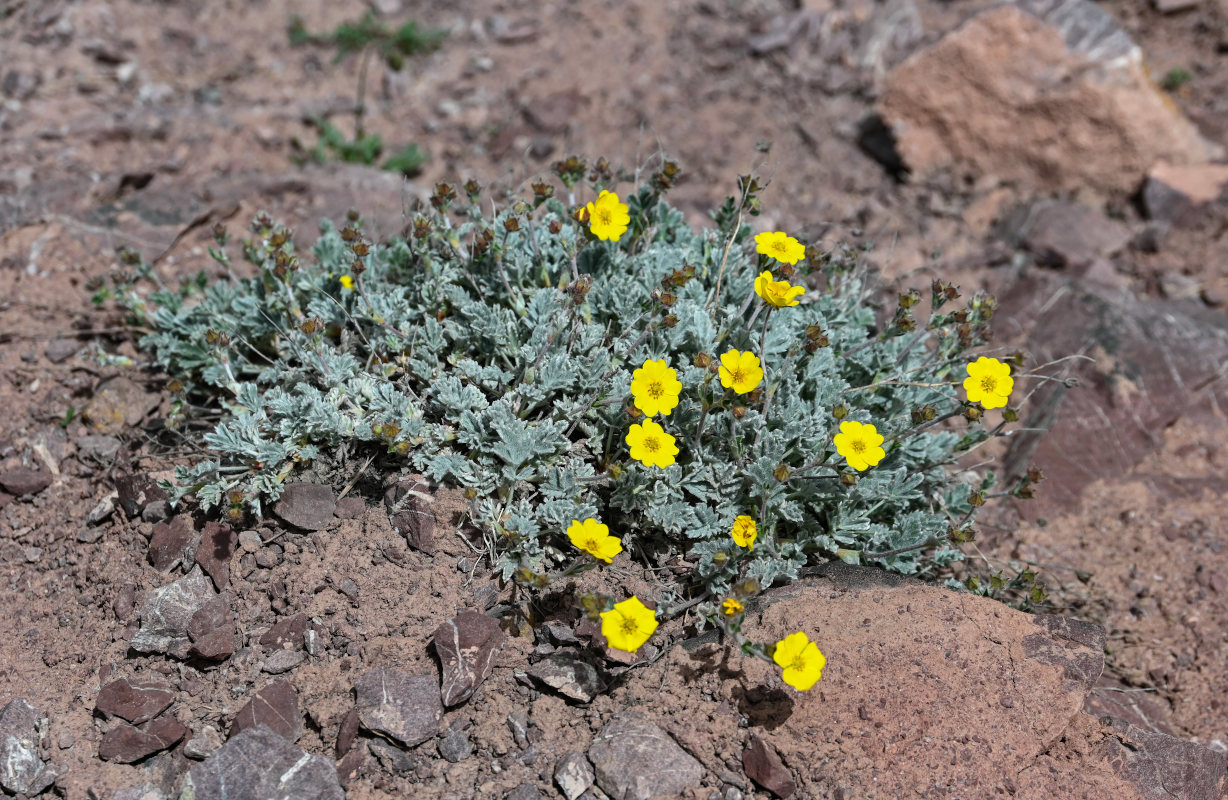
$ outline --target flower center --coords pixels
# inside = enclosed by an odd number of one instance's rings
[[[585,549],[592,551],[600,548],[595,538],[590,538],[585,541]]]
[[[861,453],[865,451],[867,447],[866,443],[862,440],[854,440],[851,444],[852,450],[857,453]]]
[[[627,635],[632,635],[638,632],[638,623],[632,618],[624,617],[620,626],[622,632]]]
[[[733,384],[739,384],[745,382],[745,374],[741,368],[737,368],[731,371],[731,376]]]
[[[981,387],[984,392],[991,394],[995,392],[997,380],[992,376],[984,376],[981,380]]]
[[[596,210],[596,217],[599,224],[606,225],[610,225],[612,220],[612,212],[607,208],[601,208]]]
[[[642,444],[645,449],[650,452],[656,452],[661,448],[657,437],[653,436],[648,436],[643,439]]]
[[[773,243],[772,248],[776,253],[783,254],[787,253],[788,245],[786,241],[782,240],[778,240]]]
[[[647,392],[649,396],[654,399],[658,399],[663,396],[664,392],[662,384],[659,381],[655,381],[649,384]]]
[[[791,663],[789,668],[799,671],[805,671],[806,667],[806,661],[803,655],[799,654]]]

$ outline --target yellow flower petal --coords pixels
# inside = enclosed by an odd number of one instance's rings
[[[748,549],[753,549],[753,545],[757,535],[757,525],[751,516],[741,515],[735,519],[731,533],[733,539],[740,547],[744,547]]]
[[[636,407],[646,416],[653,416],[657,414],[667,415],[678,405],[682,384],[678,381],[676,371],[668,367],[664,360],[647,360],[641,368],[635,370],[630,387]]]
[[[800,691],[808,690],[820,679],[825,663],[825,658],[815,643],[810,641],[804,632],[796,632],[777,643],[773,656],[775,663],[783,668],[782,679],[791,686]]]
[[[844,457],[849,466],[858,471],[863,471],[878,464],[885,456],[885,451],[881,446],[885,440],[877,431],[873,425],[852,421],[843,421],[840,426],[840,432],[832,439],[838,454]]]
[[[724,388],[731,388],[737,393],[743,394],[753,391],[762,382],[764,375],[758,357],[748,351],[730,350],[720,356],[721,365],[718,369],[718,375]]]
[[[601,240],[618,241],[628,228],[630,219],[629,214],[629,207],[621,202],[617,194],[603,190],[596,201],[588,203],[586,207],[589,217],[589,227],[594,236]]]
[[[676,438],[669,434],[655,421],[648,419],[642,423],[631,425],[625,440],[629,446],[631,457],[642,462],[646,466],[667,467],[675,463],[675,457],[680,452],[675,444]]]
[[[591,518],[582,521],[573,520],[567,531],[571,543],[578,548],[607,563],[611,563],[613,557],[623,550],[621,543],[617,538],[610,535],[608,527],[595,519]]]
[[[648,608],[636,597],[632,597],[615,605],[611,611],[601,613],[602,625],[602,634],[610,647],[629,652],[635,652],[650,638],[658,626],[656,619],[656,612]]]

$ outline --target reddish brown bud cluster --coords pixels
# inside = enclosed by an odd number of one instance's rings
[[[556,161],[551,168],[569,189],[584,177],[587,167],[585,160],[573,155],[564,160]]]
[[[676,163],[668,160],[664,162],[661,170],[653,174],[651,179],[654,189],[659,193],[663,193],[671,188],[681,178],[681,173],[680,169]]]
[[[434,191],[430,198],[431,205],[438,210],[442,211],[446,211],[457,198],[457,193],[454,187],[446,182],[436,183]]]

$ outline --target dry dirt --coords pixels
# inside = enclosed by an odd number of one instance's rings
[[[883,7],[867,0],[836,2],[847,36],[809,36],[760,56],[748,50],[748,37],[766,35],[780,13],[833,7],[823,0],[579,3],[464,0],[454,3],[375,1],[393,22],[410,18],[450,31],[445,44],[398,74],[374,67],[369,80],[367,125],[393,149],[415,140],[433,157],[412,181],[358,166],[294,164],[289,141],[316,141],[304,119],[324,114],[349,131],[357,64],[318,47],[290,48],[285,23],[294,12],[315,32],[358,17],[368,6],[354,2],[0,2],[0,405],[0,472],[22,466],[50,470],[55,483],[29,500],[0,494],[0,704],[22,696],[50,716],[50,755],[63,774],[56,787],[69,799],[100,797],[145,779],[169,789],[188,764],[181,746],[135,767],[99,762],[96,745],[106,727],[92,712],[98,691],[110,676],[159,674],[177,690],[175,713],[194,733],[210,726],[225,734],[236,711],[268,678],[259,671],[267,651],[249,645],[215,668],[129,653],[135,606],[170,577],[145,562],[151,525],[116,511],[97,527],[84,522],[124,470],[163,470],[192,453],[151,456],[148,442],[168,402],[158,373],[101,366],[81,353],[53,362],[48,354],[68,341],[141,360],[120,315],[95,309],[88,298],[114,266],[117,247],[139,249],[167,281],[213,268],[204,251],[216,221],[238,230],[261,208],[307,232],[320,220],[358,207],[383,236],[401,232],[409,205],[438,180],[474,179],[507,190],[546,174],[553,159],[575,152],[638,170],[669,154],[687,174],[671,198],[698,222],[754,161],[757,141],[773,142],[764,171],[772,180],[757,227],[797,231],[812,240],[874,243],[869,257],[889,280],[951,277],[964,286],[1002,288],[1025,266],[1012,249],[994,240],[989,223],[1028,192],[961,176],[925,185],[898,182],[857,145],[885,68],[983,3],[917,2],[918,27],[875,28]],[[1071,505],[1041,519],[1007,511],[980,544],[985,563],[1033,562],[1050,585],[1052,609],[1106,626],[1106,674],[1088,708],[1223,749],[1228,741],[1228,585],[1228,532],[1223,517],[1228,436],[1222,409],[1213,406],[1156,434],[1155,449],[1125,474],[1106,474]],[[374,663],[435,671],[426,643],[437,625],[470,603],[487,578],[458,571],[457,559],[473,555],[461,536],[448,532],[434,558],[406,550],[370,486],[368,513],[311,535],[282,534],[270,569],[232,559],[232,611],[243,641],[251,643],[283,614],[303,613],[324,621],[330,655],[298,667],[292,679],[309,722],[300,747],[330,755],[358,673]],[[514,752],[501,776],[488,765],[509,752],[506,716],[531,704],[546,750],[597,729],[620,705],[654,694],[665,673],[631,670],[624,689],[584,710],[521,686],[510,675],[533,651],[533,638],[512,636],[489,690],[445,717],[445,727],[464,728],[483,757],[451,765],[423,757],[414,778],[432,796],[492,796],[536,775],[545,792],[553,759],[527,764]],[[1175,97],[1210,139],[1228,145],[1228,8],[1205,0],[1190,12],[1163,16],[1140,3],[1108,2],[1104,6],[1140,41],[1158,75],[1182,65],[1196,76]],[[1183,292],[1223,311],[1228,281],[1222,210],[1152,252],[1133,248],[1112,264],[1122,285],[1143,298]],[[103,380],[121,373],[140,383],[115,450],[77,416]],[[391,797],[398,780],[372,760],[351,786],[349,797]],[[1146,227],[1128,197],[1097,198],[1138,232]],[[737,729],[734,715],[712,721],[713,737]],[[709,743],[712,771],[735,755]],[[355,600],[337,589],[347,577],[359,585]]]

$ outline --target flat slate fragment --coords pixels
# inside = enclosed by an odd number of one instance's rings
[[[625,800],[649,800],[654,797],[680,795],[689,787],[697,785],[705,773],[702,765],[678,745],[670,735],[638,714],[624,711],[611,719],[596,736],[587,754],[594,765],[597,785],[610,797]]]
[[[528,676],[568,698],[583,703],[589,703],[601,691],[602,687],[596,669],[588,663],[557,654],[548,656],[530,667],[527,671]]]
[[[365,673],[355,685],[359,717],[363,726],[369,730],[388,735],[408,747],[415,746],[437,734],[443,710],[439,687],[433,675],[413,675],[388,668],[376,668]]]
[[[344,800],[345,796],[338,779],[337,770],[332,762],[324,757],[306,753],[261,724],[233,736],[213,755],[190,770],[180,791],[179,800]]]
[[[434,643],[442,665],[441,697],[445,706],[451,707],[467,700],[493,670],[495,660],[507,637],[494,619],[486,615],[466,610],[438,627],[434,634]]]
[[[102,687],[96,701],[96,711],[108,718],[118,717],[134,724],[139,724],[152,719],[169,707],[174,698],[174,694],[169,684],[153,681],[134,681],[127,678],[123,678],[111,682]]]
[[[330,486],[306,483],[287,484],[281,497],[273,507],[273,513],[285,522],[298,528],[309,530],[320,530],[328,527],[332,522],[336,505],[336,498]]]
[[[99,745],[98,754],[102,760],[123,763],[131,763],[173,746],[186,735],[187,729],[173,717],[161,717],[137,727],[124,723],[119,723],[104,734]]]
[[[304,732],[304,725],[297,694],[288,682],[283,680],[271,683],[257,692],[235,717],[230,732],[232,738],[237,734],[260,726],[264,726],[290,742],[296,742]]]

